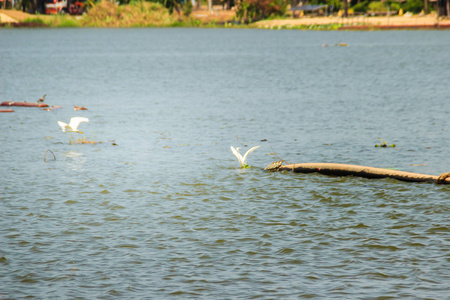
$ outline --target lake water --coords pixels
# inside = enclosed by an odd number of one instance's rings
[[[450,289],[450,186],[314,174],[268,173],[260,169],[281,158],[290,163],[313,162],[347,163],[437,175],[450,171],[450,85],[450,31],[408,31],[334,32],[211,29],[1,29],[0,34],[0,101],[35,101],[47,93],[46,103],[63,108],[52,110],[16,107],[14,113],[0,115],[0,298],[110,298],[296,299],[300,298],[385,299],[446,299]],[[57,120],[67,122],[74,116],[88,117],[90,122],[79,125],[83,134],[61,132]],[[241,169],[229,146],[245,149],[258,145],[262,146],[248,157],[249,169]],[[103,143],[95,144],[70,144],[80,136]],[[396,148],[376,148],[380,138]],[[74,111],[73,106],[86,106],[87,111]],[[345,42],[348,47],[334,46]]]

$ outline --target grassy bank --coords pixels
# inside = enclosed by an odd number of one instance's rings
[[[168,9],[159,3],[140,1],[136,1],[126,5],[118,5],[107,1],[103,1],[92,5],[84,15],[80,16],[74,16],[66,14],[60,15],[31,15],[16,11],[1,11],[13,15],[18,22],[2,24],[3,26],[18,27],[116,27],[128,28],[131,27],[214,27],[223,26],[225,22],[220,22],[214,18],[210,18],[203,20],[190,16],[184,16],[183,13],[175,13],[170,14]]]
[[[158,3],[139,1],[135,1],[127,5],[118,5],[106,0],[92,5],[84,16],[58,15],[30,15],[20,11],[0,10],[2,16],[15,19],[16,23],[8,21],[0,26],[21,27],[143,27],[231,27],[267,29],[322,30],[337,30],[341,29],[362,30],[409,29],[450,29],[450,19],[438,18],[432,15],[417,15],[406,17],[399,16],[381,17],[371,17],[363,16],[345,18],[334,16],[323,17],[283,18],[276,18],[264,20],[246,25],[235,22],[235,11],[223,9],[219,6],[215,6],[211,12],[207,7],[202,7],[191,12],[189,16],[184,16],[182,12],[170,14],[168,9]]]
[[[337,30],[344,26],[345,25],[337,23],[317,24],[313,24],[315,23],[309,24],[268,24],[262,25],[258,23],[259,24],[250,24],[248,28],[266,29],[277,30],[285,30],[289,29],[294,30],[314,30],[318,31],[325,30]]]
[[[81,26],[94,27],[162,27],[173,26],[178,21],[173,14],[171,15],[167,9],[158,3],[148,2],[137,2],[127,5],[120,6],[110,2],[103,1],[90,8],[86,14],[78,20]]]

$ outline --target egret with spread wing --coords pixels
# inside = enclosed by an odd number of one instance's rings
[[[238,158],[240,165],[241,168],[249,167],[245,163],[248,155],[255,150],[261,146],[256,146],[251,148],[242,156],[239,152],[239,148],[235,148],[232,146],[231,145],[231,150],[234,155]]]
[[[81,122],[89,122],[89,119],[84,117],[72,117],[70,120],[69,124],[67,124],[61,121],[58,121],[58,123],[61,128],[63,132],[74,132],[83,133],[78,130],[78,127]]]

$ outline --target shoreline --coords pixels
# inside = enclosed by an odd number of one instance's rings
[[[450,29],[450,19],[439,19],[433,14],[427,14],[429,15],[399,16],[398,15],[392,16],[356,16],[344,18],[335,16],[323,17],[306,17],[294,19],[272,20],[263,20],[255,23],[252,25],[261,28],[275,29],[278,27],[293,27],[324,26],[337,25],[339,30],[378,30],[401,29]]]
[[[450,29],[450,19],[442,18],[437,18],[435,14],[406,16],[357,16],[344,18],[335,16],[323,17],[310,17],[263,20],[248,24],[240,24],[234,21],[235,10],[225,10],[220,6],[214,6],[211,12],[205,7],[193,11],[189,20],[199,22],[195,25],[189,25],[189,21],[179,27],[222,27],[268,29],[330,30],[424,30],[446,30]],[[63,17],[70,19],[76,22],[81,16],[41,15],[34,15],[15,10],[2,10],[0,12],[0,27],[59,27],[50,25],[46,22]],[[72,27],[87,27],[82,25],[77,24]],[[166,26],[151,26],[154,27],[168,27]]]

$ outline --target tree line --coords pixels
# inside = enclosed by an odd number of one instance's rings
[[[348,16],[350,8],[356,13],[382,12],[386,11],[395,12],[401,9],[405,12],[418,13],[423,12],[426,14],[433,10],[437,12],[438,16],[442,16],[450,18],[450,0],[438,0],[433,3],[429,0],[330,0],[228,0],[202,0],[207,4],[219,4],[227,9],[231,9],[234,5],[236,8],[236,14],[239,19],[254,21],[272,17],[285,16],[289,5],[293,7],[301,4],[306,5],[313,5],[326,4],[328,7],[328,13],[334,13],[341,10],[343,11],[343,16]],[[3,0],[1,3],[3,9],[13,8],[23,10],[24,12],[45,14],[45,4],[46,0]],[[189,14],[191,10],[200,7],[200,0],[147,0],[150,2],[157,2],[168,8],[171,13],[175,11]],[[118,0],[121,5],[129,4],[134,1],[143,1],[141,0]],[[208,2],[214,1],[214,3]]]

